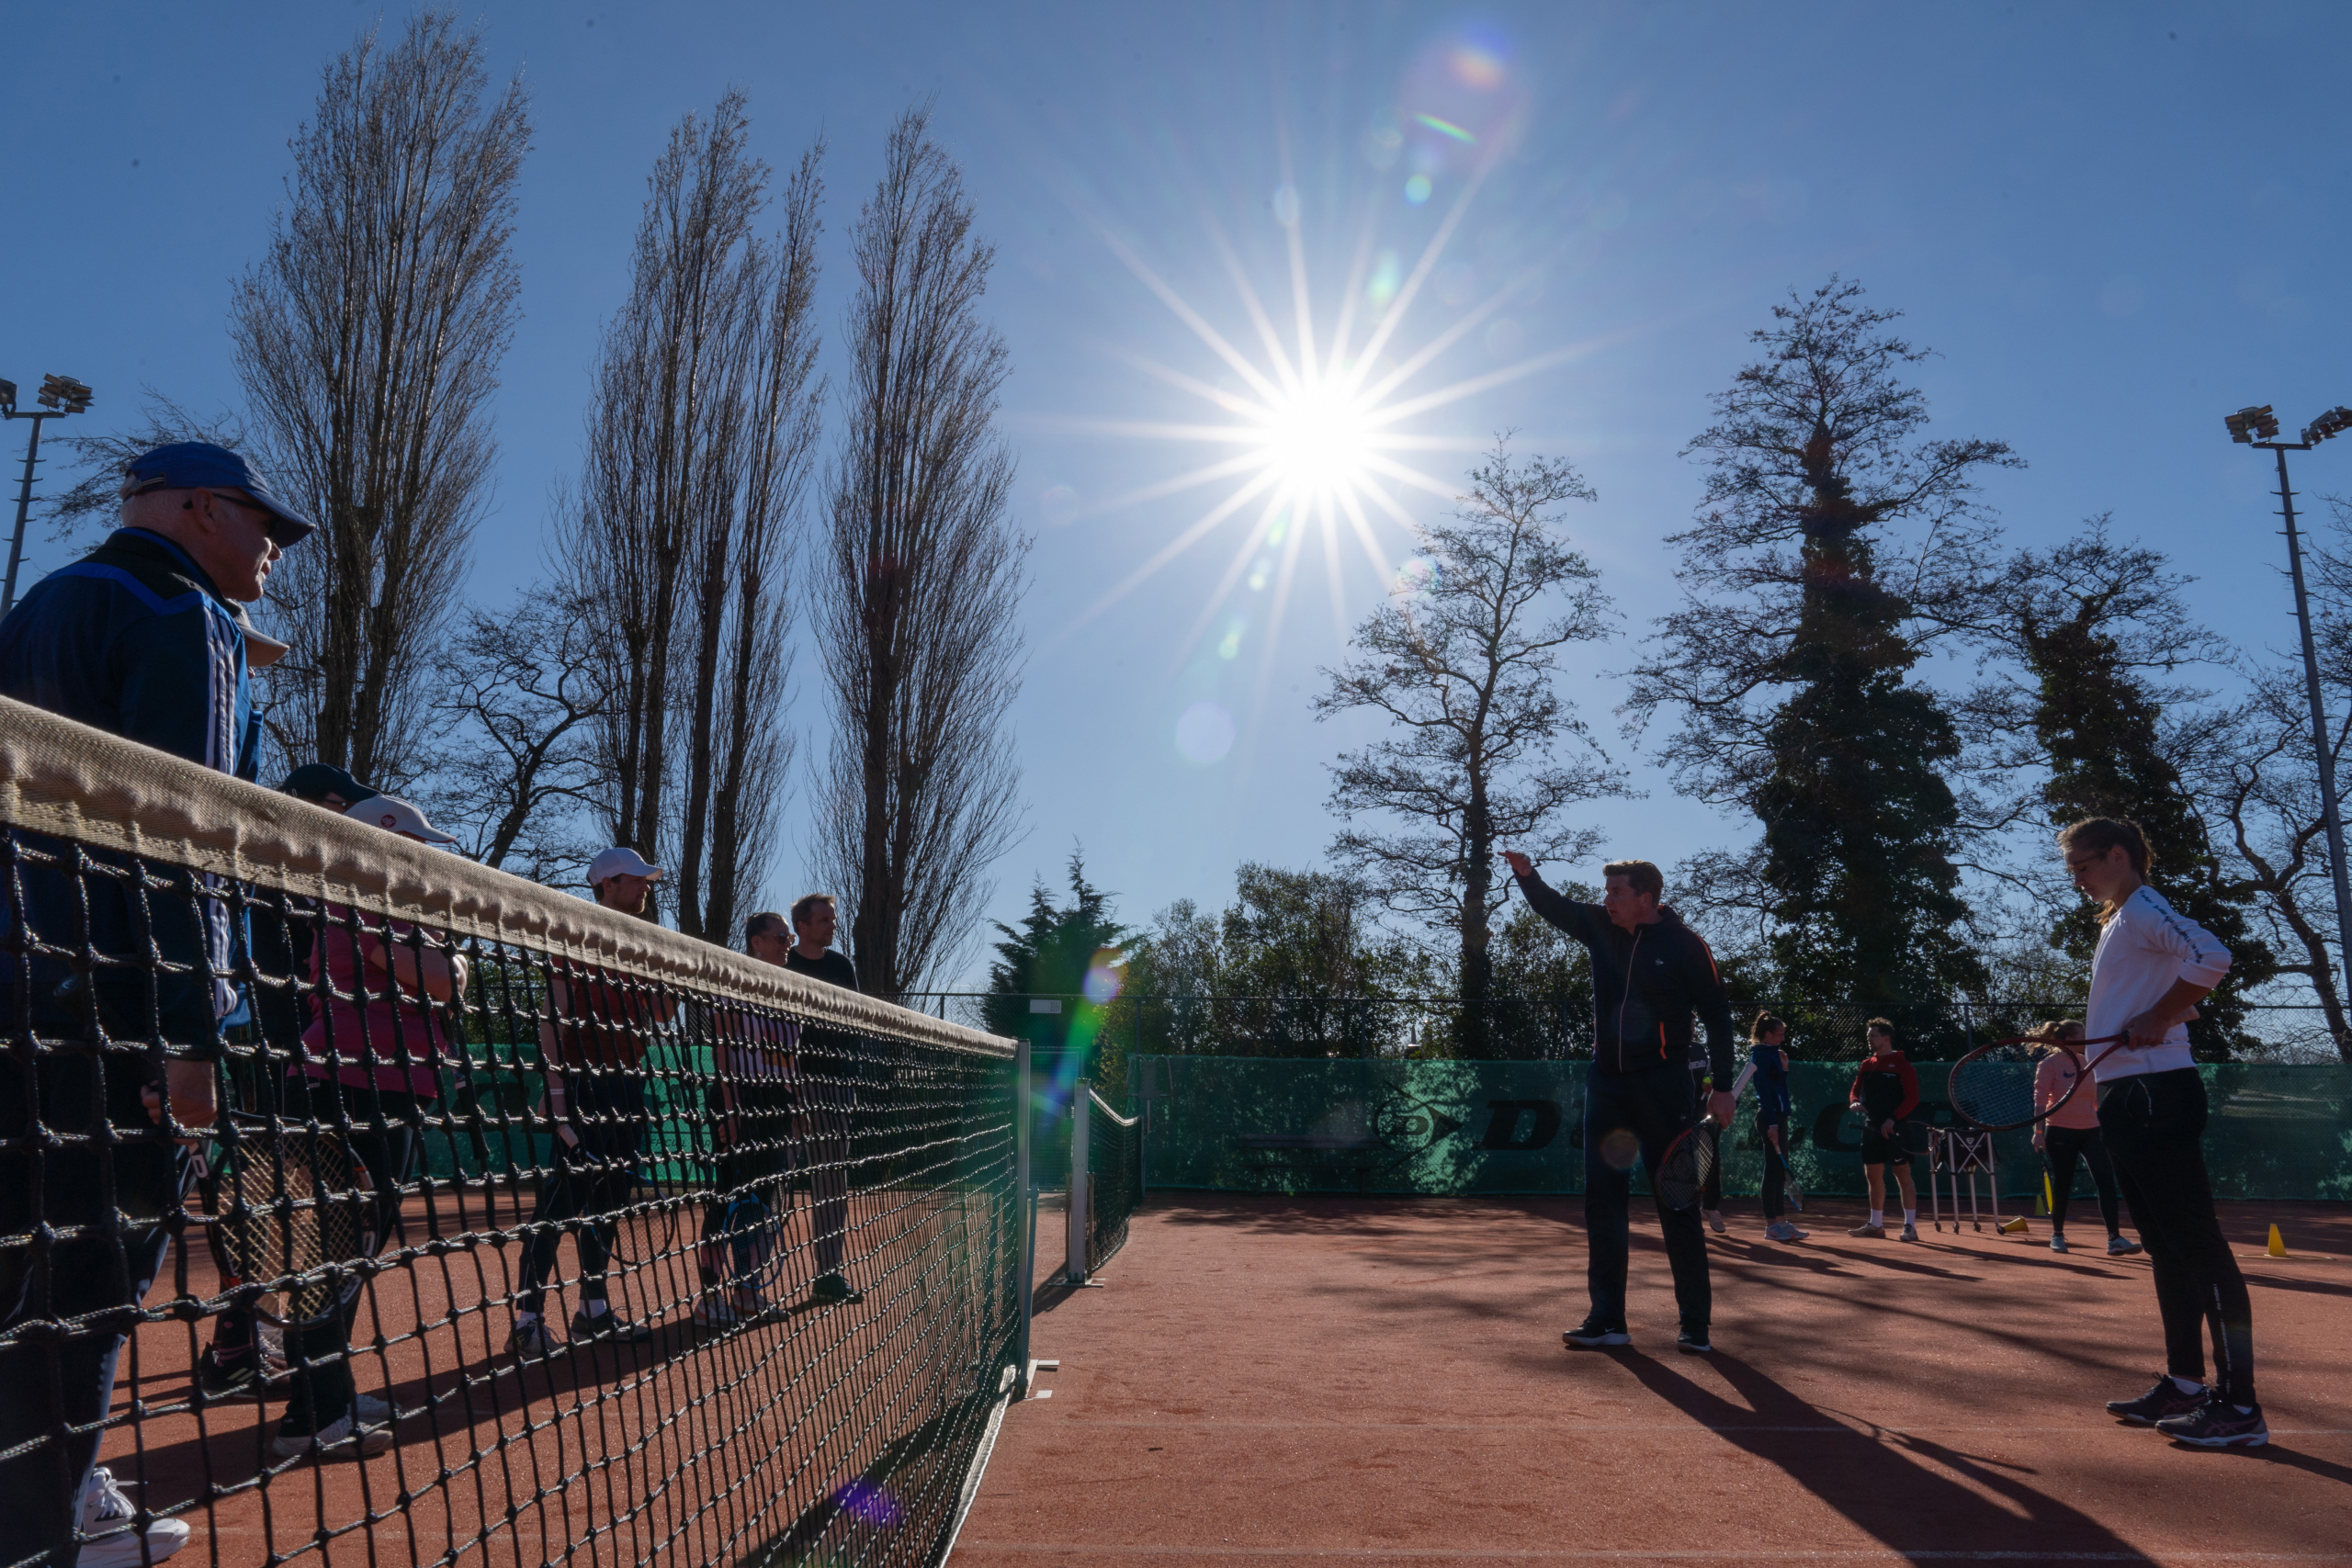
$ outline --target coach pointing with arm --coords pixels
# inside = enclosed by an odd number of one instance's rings
[[[1589,1313],[1585,1323],[1563,1336],[1573,1346],[1629,1344],[1625,1314],[1631,1168],[1636,1152],[1654,1179],[1668,1144],[1698,1118],[1689,1059],[1693,1014],[1704,1021],[1713,1084],[1732,1082],[1733,1024],[1726,998],[1708,945],[1658,901],[1664,886],[1657,867],[1644,860],[1615,862],[1604,866],[1604,898],[1599,906],[1570,900],[1544,884],[1524,853],[1504,852],[1530,907],[1549,923],[1582,943],[1592,957],[1595,1055],[1588,1077],[1584,1144]],[[1710,1352],[1711,1287],[1699,1210],[1671,1208],[1658,1201],[1680,1320],[1678,1348],[1691,1354]],[[1730,1123],[1734,1097],[1720,1089],[1709,1096],[1707,1110],[1722,1126]]]

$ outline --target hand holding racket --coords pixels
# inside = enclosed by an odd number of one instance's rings
[[[1969,1053],[1952,1066],[1948,1082],[1947,1098],[1956,1114],[1971,1125],[1989,1132],[2009,1131],[2041,1122],[2068,1102],[2089,1082],[2098,1065],[2128,1043],[2129,1032],[2078,1043],[2085,1048],[2104,1047],[2075,1070],[2072,1083],[2048,1104],[2037,1104],[2036,1081],[2041,1057],[2064,1046],[2049,1035],[2025,1035],[1996,1041]]]
[[[1668,1147],[1653,1177],[1657,1194],[1667,1206],[1677,1211],[1690,1209],[1699,1202],[1702,1194],[1717,1167],[1719,1127],[1712,1117],[1704,1117],[1677,1136]]]

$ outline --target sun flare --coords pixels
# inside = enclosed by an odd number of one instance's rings
[[[1317,381],[1296,387],[1265,411],[1261,425],[1265,462],[1287,489],[1304,498],[1325,502],[1352,492],[1368,481],[1376,444],[1374,410],[1347,385]]]

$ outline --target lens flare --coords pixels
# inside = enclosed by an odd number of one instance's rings
[[[1097,952],[1081,983],[1081,991],[1088,1000],[1097,1006],[1105,1006],[1120,995],[1124,983],[1124,975],[1119,965],[1125,962],[1125,955],[1113,949],[1104,949]]]
[[[1178,718],[1175,738],[1180,753],[1195,765],[1207,766],[1222,760],[1230,751],[1236,738],[1236,727],[1229,712],[1214,701],[1200,701],[1189,705]]]

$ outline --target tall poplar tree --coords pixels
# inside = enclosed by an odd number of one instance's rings
[[[1808,295],[1792,295],[1750,339],[1764,353],[1714,399],[1718,419],[1690,443],[1710,471],[1696,525],[1669,539],[1681,554],[1686,608],[1666,625],[1658,655],[1637,671],[1633,709],[1638,718],[1672,706],[1684,721],[1665,750],[1685,792],[1755,813],[1763,835],[1747,865],[1768,919],[1766,950],[1791,996],[1849,1002],[1928,1026],[1951,991],[1982,982],[1982,964],[1952,929],[1967,913],[1953,857],[1963,834],[1962,804],[1951,783],[1962,749],[1950,713],[1910,672],[1936,637],[1969,623],[1982,603],[1993,533],[1977,502],[1977,472],[2019,463],[2004,442],[1927,439],[1927,400],[1901,374],[1930,355],[1888,331],[1900,313],[1864,305],[1861,286],[1835,277]]]

